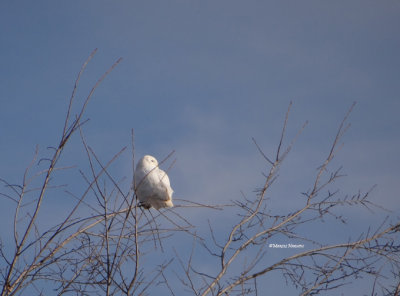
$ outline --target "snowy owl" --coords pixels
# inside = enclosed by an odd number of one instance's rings
[[[170,181],[168,175],[158,167],[158,161],[153,156],[145,155],[137,164],[134,176],[135,184],[135,189],[136,195],[141,205],[146,209],[153,207],[157,210],[161,208],[168,208],[173,206],[172,199],[173,190],[170,185]]]

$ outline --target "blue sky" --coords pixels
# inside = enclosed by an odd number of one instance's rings
[[[88,141],[98,154],[106,159],[130,143],[130,129],[134,129],[137,158],[147,153],[162,158],[174,149],[177,161],[170,173],[175,195],[189,200],[218,203],[240,198],[240,190],[249,193],[262,184],[265,165],[250,138],[254,136],[267,153],[272,154],[278,142],[284,116],[289,102],[293,101],[287,138],[292,138],[305,120],[310,121],[283,167],[280,180],[270,195],[280,197],[272,201],[278,210],[284,210],[288,203],[285,199],[305,191],[310,186],[316,169],[326,156],[338,125],[354,100],[358,103],[350,117],[351,127],[343,139],[344,144],[335,165],[343,165],[347,176],[339,185],[346,191],[368,190],[374,184],[378,184],[372,199],[397,213],[400,209],[399,195],[400,107],[400,1],[382,1],[357,0],[337,1],[176,1],[118,1],[88,0],[83,1],[0,1],[0,177],[16,183],[21,180],[23,171],[33,156],[35,145],[39,145],[41,155],[46,154],[46,147],[57,143],[68,101],[76,76],[82,64],[93,49],[99,49],[82,78],[77,97],[82,99],[99,76],[120,56],[124,59],[98,88],[86,114],[90,121],[84,129]],[[355,229],[359,229],[366,220],[377,225],[383,215],[350,208],[347,213],[355,219]],[[131,170],[128,153],[115,170],[116,174],[129,176]],[[81,160],[74,145],[66,158],[72,162]]]

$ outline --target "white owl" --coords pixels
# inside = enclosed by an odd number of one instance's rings
[[[158,161],[153,156],[145,155],[137,164],[134,176],[136,196],[140,202],[140,206],[142,206],[146,209],[153,207],[157,210],[161,208],[168,208],[173,206],[172,199],[173,190],[170,185],[170,181],[168,175],[158,167]]]

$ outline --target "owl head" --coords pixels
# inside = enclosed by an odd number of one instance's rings
[[[140,162],[147,167],[154,167],[158,166],[158,162],[156,158],[152,156],[148,155],[145,155],[141,160]]]

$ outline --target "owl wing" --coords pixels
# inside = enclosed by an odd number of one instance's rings
[[[171,199],[173,191],[170,185],[170,181],[168,176],[164,170],[158,169],[158,172],[157,172],[161,188],[161,189],[164,193],[163,195],[162,193],[163,199],[163,200],[167,200],[166,201]]]

